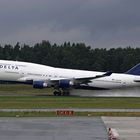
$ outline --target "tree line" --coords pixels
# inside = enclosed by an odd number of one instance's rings
[[[32,46],[24,44],[25,45],[21,45],[18,42],[15,46],[9,45],[0,46],[0,59],[5,60],[14,60],[30,62],[42,64],[52,66],[64,68],[80,69],[85,70],[89,70],[106,71],[111,70],[114,72],[124,72],[126,71],[136,64],[140,62],[140,48],[133,48],[129,47],[123,48],[112,48],[108,49],[104,48],[96,48],[94,49],[89,46],[87,46],[83,43],[74,43],[66,42],[60,45],[54,44],[52,44],[48,41],[43,41],[40,43],[38,43]]]

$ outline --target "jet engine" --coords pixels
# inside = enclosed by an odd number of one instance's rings
[[[47,87],[49,87],[49,83],[48,83],[44,81],[33,81],[33,88],[37,88],[40,89]]]
[[[47,80],[49,81],[42,81],[44,80],[37,81],[33,81],[33,88],[39,88],[40,89],[50,87],[55,87],[55,86],[59,88],[68,88],[74,85],[74,82],[71,80],[65,79],[63,80],[59,80],[58,82],[54,82]]]
[[[62,88],[68,88],[74,85],[73,81],[69,80],[59,80],[59,87]]]

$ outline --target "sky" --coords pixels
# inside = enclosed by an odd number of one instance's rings
[[[41,42],[43,40],[49,40],[52,44],[54,43],[61,44],[69,41],[72,43],[77,43],[81,42],[91,46],[93,48],[108,48],[125,47],[129,46],[134,47],[140,47],[140,0],[0,0],[0,44],[11,44],[13,45],[19,42],[22,44],[33,44]]]

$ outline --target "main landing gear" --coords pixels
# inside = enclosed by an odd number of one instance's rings
[[[61,89],[63,90],[57,89],[59,90],[56,90],[53,92],[54,96],[69,96],[70,94],[71,93],[67,90]]]

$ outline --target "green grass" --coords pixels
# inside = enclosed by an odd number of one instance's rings
[[[116,97],[114,98],[110,97],[64,97],[46,96],[0,96],[0,107],[1,109],[6,108],[140,108],[140,98],[131,98],[127,97],[122,98]]]
[[[69,96],[71,97],[45,96],[48,95],[52,95],[52,89],[33,89],[31,85],[16,85],[18,84],[5,85],[1,84],[3,85],[0,85],[0,109],[30,109],[37,108],[35,109],[48,108],[98,108],[114,108],[126,109],[130,109],[134,108],[135,109],[140,108],[140,97],[113,97],[85,97]],[[0,112],[0,117],[13,117],[17,116],[24,117],[33,117],[31,116],[40,117],[46,117],[57,116],[55,112]],[[74,116],[140,116],[140,112],[76,112],[75,111]]]
[[[40,93],[44,93],[51,94],[52,90],[51,88],[38,89],[34,89],[32,86],[32,85],[17,84],[0,84],[0,93],[8,93],[21,94],[25,94]]]
[[[0,112],[0,117],[76,117],[81,116],[85,117],[86,116],[90,117],[95,116],[122,116],[126,117],[124,116],[128,117],[126,116],[133,117],[140,117],[140,112],[75,112],[74,115],[69,116],[65,115],[57,115],[56,112]]]

